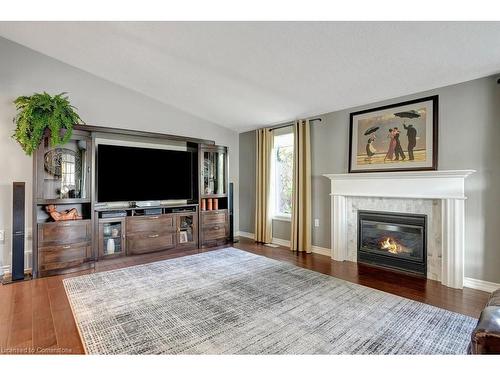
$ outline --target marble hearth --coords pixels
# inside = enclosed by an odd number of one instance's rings
[[[464,211],[466,199],[464,185],[465,178],[476,171],[470,170],[447,170],[441,171],[396,172],[337,174],[323,175],[331,180],[332,227],[331,252],[332,259],[339,261],[357,261],[357,214],[359,210],[365,210],[420,214],[426,214],[428,222],[427,251],[427,277],[439,281],[444,285],[454,288],[463,288],[464,270],[464,238],[465,216]]]

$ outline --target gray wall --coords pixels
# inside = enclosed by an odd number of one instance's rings
[[[272,234],[273,238],[282,239],[289,241],[291,237],[291,221],[273,219],[272,222]]]
[[[125,88],[53,59],[0,37],[0,226],[0,230],[5,230],[7,237],[5,243],[0,245],[0,273],[10,265],[11,200],[12,188],[12,181],[27,181],[27,208],[31,206],[32,159],[24,154],[19,145],[10,137],[14,129],[13,118],[15,114],[15,108],[12,102],[18,95],[30,95],[34,92],[47,91],[52,94],[65,91],[69,92],[72,103],[77,107],[82,118],[87,124],[141,130],[209,139],[229,147],[229,180],[235,183],[235,210],[238,211],[238,156],[238,133],[189,114],[131,90]],[[27,209],[26,229],[31,230],[31,210]],[[237,213],[234,230],[238,230]],[[27,248],[32,246],[28,241]]]
[[[255,178],[256,174],[256,136],[254,131],[243,133],[239,133],[239,145],[240,143],[239,156],[240,184],[240,190],[239,194],[240,200],[240,211],[245,213],[240,215],[239,221],[240,225],[240,231],[254,233],[255,213],[255,190],[256,182]]]
[[[439,95],[439,169],[474,169],[478,171],[466,180],[466,235],[465,273],[467,277],[494,282],[500,282],[500,249],[497,232],[500,227],[500,148],[497,143],[500,136],[500,85],[496,84],[497,77],[487,77],[476,80],[364,106],[326,114],[322,116],[323,122],[312,125],[311,133],[312,151],[312,182],[313,210],[312,217],[320,220],[320,228],[313,227],[313,245],[330,248],[330,217],[329,182],[322,174],[329,173],[346,173],[348,165],[348,139],[349,113],[360,110],[431,95]],[[253,186],[254,176],[248,176],[247,159],[243,161],[240,154],[240,178]],[[240,201],[254,202],[250,196],[240,191]],[[247,147],[244,143],[248,136],[240,133],[240,148]],[[240,217],[247,215],[249,211],[241,209]],[[251,226],[241,230],[253,232],[253,226]],[[245,207],[253,210],[254,205],[247,203]],[[283,236],[289,239],[289,231]]]

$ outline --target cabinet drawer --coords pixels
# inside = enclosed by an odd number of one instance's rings
[[[170,248],[175,247],[175,233],[143,233],[141,234],[127,235],[127,254],[140,254],[152,252],[166,249]]]
[[[169,232],[175,230],[174,215],[158,215],[156,216],[147,216],[131,217],[127,217],[127,234],[131,234],[143,232],[153,232],[162,233]]]
[[[206,241],[221,239],[223,239],[227,237],[226,225],[215,225],[203,229],[203,240]]]
[[[227,211],[225,210],[219,210],[217,211],[208,211],[202,212],[202,225],[223,224],[226,222],[226,215]]]
[[[57,269],[69,268],[77,266],[84,263],[90,252],[90,246],[85,242],[83,243],[79,243],[68,245],[64,245],[45,247],[40,248],[39,256],[40,268],[41,271],[45,271]]]
[[[225,238],[220,238],[222,239],[211,240],[207,240],[203,241],[202,246],[203,248],[207,248],[211,247],[220,246],[227,244],[227,239]]]
[[[69,221],[38,224],[38,239],[40,246],[52,244],[60,244],[84,242],[90,240],[91,236],[91,225],[90,220],[80,220],[76,221]]]

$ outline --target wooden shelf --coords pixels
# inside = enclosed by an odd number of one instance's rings
[[[181,207],[191,207],[198,206],[198,203],[192,203],[190,204],[185,204],[163,205],[158,206],[142,207],[96,207],[95,206],[94,211],[98,212],[115,211],[126,211],[139,210],[156,209],[160,208],[165,209]]]
[[[101,256],[100,255],[100,260],[104,259],[108,259],[120,257],[125,256],[125,253],[122,251],[118,251],[120,252],[111,253],[113,254],[108,254],[106,253]]]
[[[68,198],[66,199],[37,199],[36,203],[38,204],[36,205],[47,205],[52,204],[56,205],[75,204],[84,204],[91,203],[91,200],[87,198]]]
[[[72,220],[52,221],[48,221],[41,223],[43,224],[52,225],[65,226],[78,225],[78,223],[86,223],[91,221],[90,217],[85,219]]]

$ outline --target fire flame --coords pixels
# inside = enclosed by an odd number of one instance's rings
[[[399,244],[393,238],[389,237],[386,238],[386,239],[380,242],[380,248],[389,252],[393,254],[397,254],[401,253],[405,251],[403,247]]]

